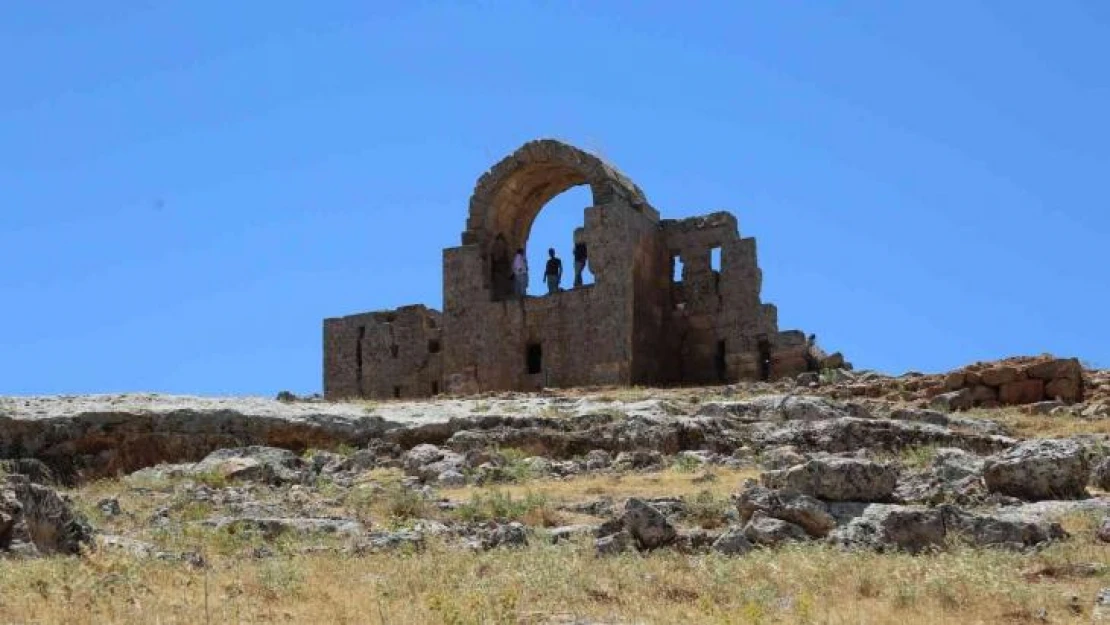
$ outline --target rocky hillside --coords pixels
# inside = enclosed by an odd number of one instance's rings
[[[139,395],[1,399],[0,551],[19,561],[0,582],[0,615],[42,623],[73,619],[56,601],[83,602],[80,621],[149,622],[175,615],[181,622],[263,620],[374,622],[939,622],[1077,621],[1110,616],[1110,529],[1110,372],[1085,370],[1076,361],[1041,357],[980,364],[947,374],[890,376],[836,369],[779,382],[692,389],[598,389],[382,403],[178,397]],[[369,585],[358,599],[338,599],[351,575]]]

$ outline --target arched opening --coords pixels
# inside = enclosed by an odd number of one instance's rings
[[[576,223],[580,223],[582,208],[621,202],[657,221],[659,215],[647,202],[641,190],[625,176],[595,156],[558,141],[540,140],[529,142],[495,165],[478,180],[471,198],[466,228],[462,237],[462,244],[481,246],[485,283],[494,301],[512,298],[519,290],[513,275],[513,256],[531,238],[532,248],[525,254],[529,261],[529,287],[532,294],[548,291],[545,284],[540,290],[548,248],[553,246],[564,261],[564,277],[573,280],[573,239],[569,246],[570,253],[559,249],[559,245],[538,243],[533,235],[533,224],[542,209],[554,198],[573,188],[581,187],[589,200],[573,194],[565,201],[574,205]]]
[[[572,188],[558,195],[543,206],[531,225],[530,231],[526,232],[526,254],[531,272],[528,293],[536,296],[548,294],[548,287],[543,278],[549,258],[548,250],[553,248],[562,265],[562,277],[558,284],[561,290],[574,288],[575,270],[574,261],[575,231],[584,226],[584,210],[592,205],[592,195],[588,186],[582,185]],[[583,285],[591,284],[595,280],[587,265],[583,272]]]

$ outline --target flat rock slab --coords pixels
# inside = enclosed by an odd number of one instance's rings
[[[673,419],[674,408],[660,401],[609,402],[526,395],[498,398],[371,402],[280,401],[256,397],[209,397],[139,393],[127,394],[0,397],[0,458],[34,458],[44,461],[63,481],[71,482],[129,472],[162,463],[198,461],[213,450],[254,445],[280,447],[299,452],[310,447],[327,448],[343,444],[359,447],[392,431],[402,443],[428,437],[439,440],[482,420],[504,424],[538,419],[587,418],[592,414],[620,414],[636,417]]]
[[[159,395],[99,395],[91,396],[25,397],[0,397],[0,458],[34,457],[48,464],[65,482],[122,473],[161,463],[198,460],[213,450],[253,444],[300,450],[310,447],[328,447],[340,444],[361,445],[389,430],[406,424],[369,413],[363,405],[315,403],[291,404],[258,398],[211,398]]]

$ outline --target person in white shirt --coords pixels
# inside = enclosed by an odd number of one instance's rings
[[[524,254],[523,248],[517,250],[516,254],[512,262],[512,268],[515,284],[516,295],[523,299],[526,295],[528,284],[528,268],[527,261]]]

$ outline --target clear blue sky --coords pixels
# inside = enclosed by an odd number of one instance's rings
[[[979,359],[1051,351],[1110,367],[1110,209],[1110,3],[1097,1],[777,2],[486,1],[172,2],[11,0],[0,11],[0,394],[148,391],[253,394],[321,389],[321,318],[412,303],[441,304],[441,248],[458,244],[473,183],[486,168],[530,138],[555,137],[598,152],[634,179],[664,216],[678,217],[725,209],[738,215],[742,235],[758,237],[765,300],[779,305],[781,327],[815,332],[827,348],[843,350],[858,366],[891,372],[944,370]],[[558,245],[565,256],[590,195],[578,188],[553,200],[536,222],[530,250]]]

